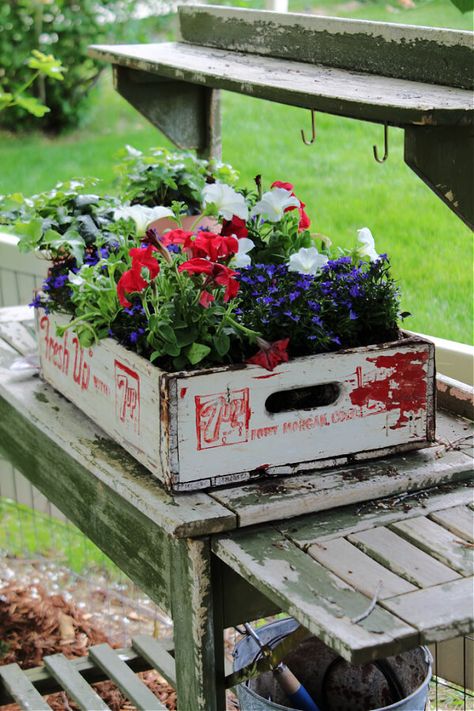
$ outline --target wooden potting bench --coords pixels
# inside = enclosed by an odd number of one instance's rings
[[[441,376],[438,381],[437,442],[429,449],[335,469],[174,496],[71,404],[31,372],[10,369],[13,360],[36,348],[30,312],[20,308],[0,311],[0,446],[14,465],[174,619],[174,660],[164,648],[154,660],[156,669],[175,669],[179,711],[223,711],[225,683],[223,628],[284,609],[354,664],[361,663],[427,643],[456,637],[472,631],[472,492],[468,483],[472,473],[473,390]],[[179,146],[198,150],[203,155],[220,156],[219,89],[227,89],[274,101],[404,128],[406,162],[467,224],[473,226],[473,172],[472,33],[199,6],[180,8],[180,43],[92,48],[90,54],[113,64],[116,89]]]
[[[168,679],[174,668],[180,711],[223,711],[225,682],[223,628],[284,610],[352,662],[361,663],[427,643],[466,634],[472,630],[473,496],[469,482],[472,472],[472,390],[446,378],[439,378],[440,405],[436,444],[428,449],[346,467],[194,493],[171,495],[142,467],[67,400],[42,381],[34,371],[11,368],[17,359],[36,350],[31,311],[26,307],[0,309],[0,449],[20,471],[174,619],[174,659],[166,648],[154,652],[153,663]],[[77,669],[86,675],[100,654],[92,649],[90,662],[82,662],[66,675],[62,666],[56,676],[64,686]],[[33,677],[41,689],[46,675]],[[14,691],[18,673],[8,687]]]

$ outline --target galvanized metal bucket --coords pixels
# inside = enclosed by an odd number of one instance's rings
[[[318,705],[322,711],[424,711],[427,703],[429,684],[432,672],[432,658],[427,648],[421,647],[380,661],[359,666],[349,664],[317,638],[310,636],[288,655],[284,660]],[[270,671],[236,688],[241,711],[291,711],[288,701]],[[299,625],[295,620],[289,618],[276,621],[259,628],[258,633],[263,642],[273,648]],[[258,658],[260,651],[255,641],[248,636],[237,643],[234,655],[234,670],[238,671]]]

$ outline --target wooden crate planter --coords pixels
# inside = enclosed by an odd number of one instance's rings
[[[381,456],[391,452],[421,448],[434,440],[434,345],[418,337],[405,337],[400,341],[295,359],[269,372],[257,366],[218,367],[200,371],[167,373],[108,338],[91,348],[81,348],[75,333],[67,331],[63,337],[56,336],[55,323],[66,324],[67,317],[49,316],[40,310],[36,314],[42,377],[77,406],[169,488],[178,491],[203,488],[258,477],[333,466],[338,463]]]

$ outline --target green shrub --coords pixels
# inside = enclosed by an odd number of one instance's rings
[[[52,81],[47,77],[38,77],[35,88],[37,99],[51,109],[40,121],[13,108],[1,116],[0,125],[12,131],[40,129],[55,133],[78,126],[86,113],[88,92],[99,76],[102,65],[87,56],[87,48],[90,43],[132,41],[144,39],[140,35],[140,23],[130,20],[134,0],[29,0],[10,0],[10,2],[0,2],[0,90],[11,90],[23,85],[28,78],[29,71],[27,61],[32,49],[38,49],[47,54],[52,53],[67,69],[62,83]]]
[[[202,208],[202,192],[206,184],[217,181],[233,185],[238,180],[238,173],[229,165],[213,160],[198,159],[192,152],[171,152],[161,147],[151,148],[145,153],[127,145],[120,155],[121,161],[115,168],[119,181],[119,192],[122,198],[132,204],[139,204],[151,207],[158,205],[171,207],[175,201],[185,202],[190,214],[198,214]]]

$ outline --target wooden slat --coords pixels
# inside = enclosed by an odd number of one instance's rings
[[[348,540],[377,561],[398,575],[419,587],[426,587],[446,582],[461,577],[457,573],[440,562],[411,544],[387,528],[383,527],[377,527],[349,536]]]
[[[430,517],[432,520],[450,531],[455,535],[460,537],[474,544],[474,515],[471,509],[466,506],[457,506],[432,513]]]
[[[187,42],[224,49],[301,61],[420,81],[472,88],[472,38],[470,32],[389,23],[291,13],[278,14],[239,8],[186,5],[179,8],[181,37]]]
[[[32,308],[26,305],[17,306],[5,307],[0,309],[0,324],[15,322],[22,322],[34,319],[34,315],[32,312]]]
[[[311,545],[307,552],[326,568],[351,585],[357,590],[370,597],[376,594],[379,600],[416,590],[416,587],[404,579],[396,575],[378,562],[374,560],[343,538],[339,538],[324,543]]]
[[[41,695],[51,694],[61,690],[63,688],[58,683],[50,674],[45,665],[41,666],[25,671],[27,677]],[[87,657],[73,658],[69,660],[69,664],[90,684],[94,684],[100,681],[107,679],[107,675]],[[139,655],[135,650],[130,647],[124,647],[115,651],[125,663],[136,673],[150,669],[150,664]],[[164,649],[170,651],[173,649],[173,641],[164,640],[160,643]],[[0,685],[0,704],[7,703],[9,699],[5,698],[5,693],[1,694],[1,683]]]
[[[127,698],[141,711],[152,711],[156,710],[161,711],[166,708],[159,700],[129,668],[111,648],[106,644],[94,645],[89,650],[89,655],[97,665],[101,667],[120,689]]]
[[[420,517],[392,524],[391,528],[406,539],[446,565],[466,576],[473,575],[473,559],[472,550],[467,543],[461,541],[454,535],[443,527],[424,517]]]
[[[449,448],[453,448],[463,452],[463,453],[472,457],[474,454],[474,422],[464,416],[457,416],[452,413],[445,410],[438,410],[436,414],[436,437],[438,442],[444,444]]]
[[[176,686],[176,665],[174,659],[161,642],[146,635],[137,635],[132,638],[132,646],[141,656],[147,660],[154,669],[158,670],[163,677],[174,687]]]
[[[456,485],[447,484],[425,491],[382,499],[378,501],[371,501],[365,504],[344,507],[287,522],[278,525],[279,530],[305,549],[313,543],[320,542],[370,529],[376,526],[384,526],[402,519],[406,520],[423,515],[452,506],[469,504],[473,497],[473,487],[467,484]]]
[[[395,597],[382,603],[384,607],[405,620],[410,624],[420,630],[422,642],[429,643],[451,638],[455,629],[457,635],[469,634],[474,631],[474,623],[472,614],[474,578],[462,578],[458,580]]]
[[[0,323],[0,337],[10,345],[22,355],[25,355],[32,352],[36,352],[37,348],[36,340],[21,322],[16,321],[12,322],[8,322]]]
[[[88,54],[100,60],[170,78],[214,88],[228,90],[286,104],[315,109],[319,111],[366,120],[385,121],[398,125],[424,122],[429,114],[431,125],[471,124],[474,116],[470,91],[361,73],[332,67],[251,55],[181,43],[162,43],[143,45],[91,46]]]
[[[9,366],[18,356],[18,352],[14,349],[0,337],[0,368],[5,368]]]
[[[248,534],[239,532],[216,538],[214,546],[216,555],[284,610],[293,616],[303,625],[348,660],[356,664],[364,663],[374,658],[393,654],[416,645],[419,639],[413,627],[407,625],[395,616],[386,616],[384,611],[379,605],[364,619],[357,623],[350,621],[366,612],[370,604],[370,599],[350,586],[278,533],[269,528],[255,530]]]
[[[451,377],[438,374],[436,379],[437,383],[437,406],[470,419],[474,419],[474,387]],[[456,365],[461,373],[458,377],[462,375],[461,365],[464,366],[464,372],[468,371],[472,380],[472,358],[468,360],[464,353],[457,353],[453,351],[453,360],[457,354],[460,363],[453,366],[453,372]],[[470,377],[466,373],[465,378]]]
[[[272,520],[279,521],[297,516],[388,496],[433,486],[472,476],[472,459],[459,451],[446,451],[444,447],[433,447],[428,449],[366,463],[355,464],[345,467],[341,467],[325,472],[318,471],[286,477],[273,478],[248,485],[221,488],[211,491],[210,496],[237,515],[240,526],[247,526]]]
[[[105,703],[84,679],[81,675],[62,653],[44,657],[44,663],[52,675],[66,692],[77,704],[82,711],[109,711],[109,707]]]
[[[17,663],[0,666],[0,678],[11,696],[23,711],[51,711],[51,707],[47,704],[20,668]]]

